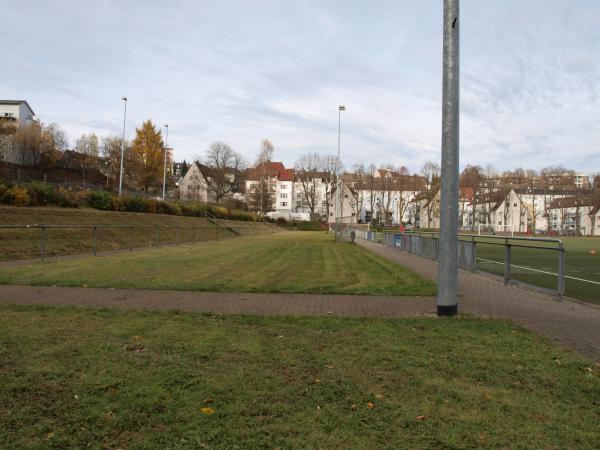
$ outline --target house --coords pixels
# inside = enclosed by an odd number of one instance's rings
[[[284,216],[293,212],[294,198],[294,169],[286,169],[282,162],[277,162],[268,161],[259,164],[255,167],[245,170],[245,186],[246,200],[251,208],[265,212],[274,211]]]
[[[7,123],[13,123],[17,126],[25,123],[29,120],[34,120],[35,114],[34,112],[26,100],[0,100],[0,122]]]
[[[552,202],[549,208],[551,215],[551,220],[555,221],[556,225],[553,230],[561,234],[570,234],[595,236],[600,235],[600,190],[597,189],[582,195],[556,198]]]
[[[233,198],[239,189],[239,172],[233,169],[228,169],[224,171],[206,166],[198,162],[194,162],[190,166],[185,174],[178,182],[180,199],[206,203],[214,203],[218,202],[224,198]]]

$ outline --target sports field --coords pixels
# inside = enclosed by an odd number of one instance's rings
[[[358,245],[336,243],[331,234],[312,232],[295,232],[231,240],[99,257],[90,257],[67,261],[40,263],[0,270],[0,283],[125,288],[196,290],[227,292],[263,292],[296,293],[398,295],[435,295],[436,289],[433,283],[396,264],[371,253]]]
[[[566,295],[594,303],[600,304],[600,238],[566,237],[561,237],[566,251]],[[540,286],[556,289],[557,284],[558,260],[558,251],[512,247],[512,277],[518,280]],[[501,275],[504,271],[504,247],[490,244],[490,240],[479,238],[477,246],[477,269]],[[541,242],[531,242],[533,244],[555,249],[556,244],[545,244]],[[523,242],[509,239],[509,243],[518,244]]]
[[[600,367],[508,322],[467,318],[443,319],[428,318],[397,320],[220,316],[169,312],[131,312],[65,308],[1,306],[0,311],[0,448],[112,448],[116,449],[235,448],[348,448],[357,449],[392,448],[593,449],[600,441]]]

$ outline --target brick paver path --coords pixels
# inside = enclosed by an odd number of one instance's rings
[[[435,297],[395,297],[339,295],[218,293],[157,290],[109,289],[21,286],[5,285],[0,287],[0,304],[32,304],[63,305],[133,309],[196,311],[219,313],[273,315],[331,315],[347,317],[368,317],[397,318],[435,313]],[[517,286],[505,285],[501,279],[490,276],[461,271],[459,276],[460,302],[460,311],[480,316],[512,320],[600,362],[600,308],[595,306],[564,299],[560,300],[551,295]],[[438,266],[433,261],[408,254],[370,242],[359,240],[359,244],[380,255],[396,262],[427,278],[436,279]]]
[[[600,307],[567,299],[561,299],[554,295],[516,285],[505,285],[501,278],[488,275],[459,270],[459,311],[485,317],[491,317],[512,320],[559,343],[600,361]],[[396,262],[429,279],[437,280],[437,263],[431,260],[413,255],[375,243],[358,239],[358,243],[377,254]]]

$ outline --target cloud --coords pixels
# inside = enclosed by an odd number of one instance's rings
[[[203,153],[212,140],[225,140],[253,161],[261,139],[269,137],[276,146],[275,157],[291,166],[301,153],[316,151],[332,155],[337,151],[338,104],[349,106],[342,118],[342,155],[346,166],[363,163],[406,165],[416,172],[426,160],[439,160],[441,135],[441,2],[349,1],[179,1],[166,4],[157,0],[124,2],[113,0],[92,3],[69,0],[31,3],[1,0],[6,68],[0,81],[2,97],[26,98],[44,121],[61,123],[73,142],[80,133],[94,131],[102,135],[121,132],[123,95],[129,96],[127,133],[131,138],[136,126],[149,117],[159,125],[168,123],[177,158],[188,160]],[[461,2],[461,164],[492,164],[501,169],[561,164],[586,171],[600,170],[600,129],[597,125],[600,107],[600,3],[590,0],[521,1],[471,0]]]

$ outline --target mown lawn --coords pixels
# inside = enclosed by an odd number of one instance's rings
[[[146,449],[201,448],[229,449],[318,448],[328,449],[424,448],[598,449],[600,441],[600,367],[508,322],[464,318],[454,319],[425,318],[400,320],[223,316],[168,312],[131,312],[41,307],[1,306],[0,311],[0,448],[97,448]]]
[[[144,252],[57,262],[39,263],[0,271],[0,283],[127,288],[170,289],[236,292],[323,293],[397,295],[435,295],[435,284],[398,265],[375,255],[357,245],[349,243],[336,243],[330,234],[310,232],[296,232],[230,240],[204,245],[189,245],[178,248],[167,248]]]

